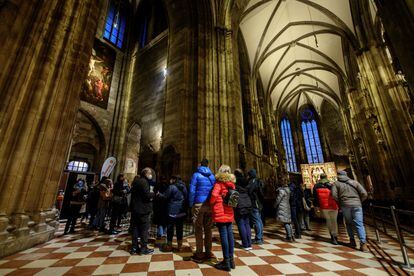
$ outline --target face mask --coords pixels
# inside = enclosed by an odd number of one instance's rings
[[[152,175],[148,175],[147,178],[148,180],[152,180]]]

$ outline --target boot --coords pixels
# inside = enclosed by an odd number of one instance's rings
[[[177,240],[177,251],[180,252],[182,248],[183,241],[181,240]]]
[[[350,239],[350,241],[349,246],[353,248],[357,247],[356,246],[356,242],[355,239]]]
[[[361,243],[360,247],[360,251],[364,252],[368,252],[369,251],[366,243]]]
[[[230,267],[231,269],[235,269],[235,264],[234,259],[232,256],[229,261],[230,263]]]
[[[216,264],[215,267],[217,269],[230,272],[231,270],[230,264],[230,260],[228,259],[224,259],[224,260]]]
[[[331,236],[331,243],[335,245],[338,245],[337,237],[332,235]]]
[[[173,250],[172,243],[171,241],[168,241],[167,244],[164,244],[163,249],[164,252],[171,252]]]

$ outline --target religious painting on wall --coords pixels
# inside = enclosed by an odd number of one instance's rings
[[[313,188],[314,185],[320,180],[320,176],[322,173],[326,174],[329,180],[329,181],[333,182],[337,180],[337,176],[335,163],[331,162],[327,162],[329,163],[311,164],[301,164],[301,171],[303,183],[307,188]]]
[[[82,87],[81,95],[80,96],[82,100],[105,109],[107,109],[109,97],[112,78],[116,55],[115,51],[104,43],[97,39],[95,39],[95,43],[93,48],[88,70],[88,75]]]

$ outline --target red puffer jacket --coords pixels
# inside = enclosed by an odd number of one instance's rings
[[[327,187],[319,187],[315,189],[316,191],[316,195],[318,198],[319,205],[320,209],[334,210],[338,210],[338,205],[331,193],[331,190]]]
[[[235,179],[234,175],[230,174],[222,173],[216,174],[216,182],[212,191],[210,202],[212,211],[212,217],[214,222],[219,223],[226,223],[234,221],[234,215],[233,208],[223,202],[223,198],[225,197],[228,192],[228,189],[235,189]]]

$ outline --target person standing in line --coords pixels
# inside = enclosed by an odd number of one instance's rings
[[[124,185],[124,181],[125,179],[123,174],[119,174],[113,188],[112,193],[112,202],[111,200],[112,210],[111,214],[110,223],[109,234],[114,235],[115,235],[119,233],[115,228],[116,225],[119,218],[121,217],[124,205],[126,200],[126,196],[128,192]]]
[[[339,209],[337,203],[333,197],[331,192],[332,188],[332,185],[327,178],[327,174],[321,174],[319,182],[313,188],[315,212],[321,212],[323,217],[325,218],[327,227],[329,231],[331,238],[331,243],[338,246],[338,227],[337,223],[338,209]]]
[[[182,246],[183,242],[183,230],[184,220],[187,214],[187,200],[188,196],[186,186],[181,180],[181,176],[173,176],[170,181],[170,184],[167,188],[164,194],[159,193],[158,196],[165,199],[167,202],[168,225],[167,226],[167,243],[164,247],[164,251],[168,252],[173,250],[172,244],[174,233],[174,229],[176,230],[177,242],[177,251],[181,251]]]
[[[86,207],[90,217],[89,218],[89,223],[88,228],[89,230],[93,230],[95,228],[94,225],[95,218],[98,210],[98,204],[100,196],[99,185],[100,185],[99,181],[96,181],[91,187],[88,192],[87,203]]]
[[[307,231],[311,231],[310,226],[310,215],[312,207],[312,190],[304,185],[305,184],[302,184],[303,194],[304,195],[303,200],[303,209],[304,207],[303,214],[303,225],[305,230]]]
[[[367,192],[363,186],[359,182],[350,179],[345,171],[338,171],[338,179],[332,188],[332,196],[340,205],[345,221],[347,230],[350,240],[350,245],[355,248],[356,246],[353,227],[356,228],[358,237],[360,241],[360,250],[364,252],[368,252],[366,234],[363,219],[363,215],[362,202],[366,200],[368,196]]]
[[[288,181],[284,180],[282,187],[280,187],[276,190],[277,195],[274,207],[275,207],[276,211],[276,217],[277,221],[283,224],[286,232],[286,239],[289,243],[294,241],[292,225],[291,224],[291,207],[290,203],[291,191],[288,185]]]
[[[111,192],[112,184],[112,180],[108,178],[104,177],[99,185],[99,191],[100,195],[97,207],[97,213],[95,217],[94,224],[95,228],[99,229],[100,233],[101,232],[107,233],[107,230],[105,226],[105,220],[108,210],[112,195]]]
[[[223,255],[223,260],[215,265],[215,268],[226,271],[230,271],[235,268],[234,257],[233,259],[234,251],[234,241],[232,223],[234,220],[234,212],[232,207],[224,202],[224,200],[229,192],[229,189],[235,190],[235,176],[231,172],[230,166],[222,165],[219,169],[216,175],[216,181],[211,196],[210,202],[212,210],[212,217],[218,228],[219,232]]]
[[[192,177],[189,189],[189,207],[192,208],[192,219],[194,224],[196,243],[196,252],[192,255],[192,260],[199,263],[209,259],[215,258],[212,252],[212,225],[211,210],[209,202],[211,191],[215,183],[215,178],[208,165],[208,159],[203,159],[197,170]],[[203,254],[203,245],[204,244],[205,251]]]
[[[234,174],[236,178],[236,189],[239,193],[239,198],[237,207],[235,207],[235,217],[239,232],[242,242],[242,246],[244,250],[251,250],[252,248],[251,234],[251,230],[249,218],[251,213],[252,208],[252,204],[247,189],[247,181],[244,175],[242,170],[236,169]]]
[[[300,239],[301,237],[300,212],[301,213],[303,209],[303,200],[302,202],[303,195],[300,188],[295,182],[291,182],[289,185],[290,191],[291,191],[290,195],[290,199],[291,219],[292,220],[295,230],[295,239]]]
[[[248,173],[248,177],[249,181],[247,188],[252,204],[252,211],[250,217],[250,219],[254,226],[255,230],[255,238],[253,243],[259,245],[263,244],[263,224],[261,216],[261,211],[263,207],[264,198],[261,181],[257,177],[257,173],[255,169],[251,169]]]
[[[157,196],[165,193],[169,186],[168,180],[165,176],[161,176],[159,182],[155,186],[154,191],[155,195],[153,207],[153,222],[157,227],[157,239],[161,239],[161,238],[166,236],[167,234],[168,215],[167,200],[163,197]]]
[[[80,211],[82,206],[85,202],[87,191],[86,185],[84,180],[80,179],[74,184],[73,189],[71,196],[70,202],[70,206],[68,218],[65,226],[64,233],[64,234],[73,233],[75,232],[75,228],[77,220],[80,214]]]
[[[132,239],[132,247],[130,251],[131,255],[141,254],[145,255],[152,254],[155,250],[148,248],[148,233],[150,226],[150,217],[152,210],[152,202],[154,195],[150,188],[150,182],[153,178],[152,171],[150,168],[144,168],[141,172],[140,178],[136,176],[132,184],[131,193],[131,201],[130,205],[131,213]],[[138,245],[138,239],[139,237],[141,246]]]

